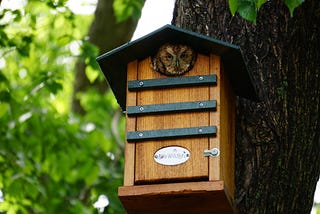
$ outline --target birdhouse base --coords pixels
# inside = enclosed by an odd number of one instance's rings
[[[232,204],[225,188],[224,181],[220,180],[216,181],[192,182],[179,183],[161,184],[126,186],[119,187],[118,191],[118,195],[128,214],[138,213],[141,214],[151,214],[149,213],[158,214],[173,214],[200,213],[204,214],[205,213],[221,213],[228,214],[235,213]]]

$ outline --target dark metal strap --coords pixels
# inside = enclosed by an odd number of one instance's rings
[[[193,86],[206,85],[216,85],[217,83],[217,76],[215,75],[204,75],[200,76],[196,76],[178,77],[160,78],[156,79],[136,80],[132,81],[128,81],[128,90],[131,91],[139,90],[152,89],[160,88],[177,87]]]
[[[217,104],[216,100],[211,100],[213,101],[205,101],[185,102],[176,103],[160,104],[149,105],[133,106],[128,106],[127,111],[127,115],[130,116],[146,114],[163,113],[179,112],[188,111],[195,111],[208,110],[215,111],[216,109]]]
[[[205,126],[203,127],[182,128],[169,129],[155,130],[140,131],[132,132],[128,132],[126,137],[128,142],[137,141],[149,140],[164,139],[173,138],[194,137],[207,136],[211,135],[215,136],[216,134],[216,126]]]

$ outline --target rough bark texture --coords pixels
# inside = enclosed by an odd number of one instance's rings
[[[246,21],[237,16],[231,17],[226,0],[177,0],[172,23],[177,26],[241,46],[248,69],[252,76],[259,95],[262,101],[257,103],[239,98],[237,104],[236,145],[236,189],[235,202],[239,213],[310,213],[313,201],[314,192],[320,171],[320,8],[320,0],[308,0],[295,10],[293,18],[291,17],[283,1],[272,0],[263,5],[259,12],[256,25]]]
[[[133,34],[137,24],[138,20],[136,19],[130,18],[122,22],[117,22],[114,13],[112,5],[113,5],[113,0],[99,0],[97,6],[95,13],[95,18],[90,27],[88,34],[88,41],[95,45],[99,48],[101,54],[111,50],[129,41]],[[74,94],[72,102],[72,109],[76,112],[81,113],[85,112],[80,105],[79,101],[76,96],[77,92],[85,91],[89,86],[92,87],[93,86],[103,93],[105,92],[108,86],[105,81],[101,82],[97,81],[92,85],[87,78],[85,74],[85,65],[83,61],[78,61],[75,69],[76,71],[74,85]]]

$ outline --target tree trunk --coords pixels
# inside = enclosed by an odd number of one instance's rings
[[[117,22],[112,6],[114,1],[112,0],[99,0],[97,6],[95,13],[95,18],[90,27],[88,34],[88,41],[98,47],[100,54],[104,53],[113,49],[129,41],[131,38],[137,25],[138,19],[130,18],[122,22]],[[85,63],[79,60],[76,64],[75,70],[74,93],[72,103],[72,108],[75,112],[80,113],[85,113],[79,102],[76,96],[78,92],[83,92],[89,87],[94,87],[103,94],[105,92],[108,86],[104,81],[97,81],[92,85],[87,78],[85,72]]]
[[[293,18],[282,1],[267,1],[259,11],[256,24],[245,21],[237,15],[232,18],[226,0],[177,0],[172,23],[177,26],[232,43],[240,46],[249,71],[262,101],[257,103],[238,97],[237,106],[236,143],[236,189],[235,202],[239,213],[310,213],[313,201],[314,192],[320,171],[320,8],[319,0],[308,0],[295,10]]]

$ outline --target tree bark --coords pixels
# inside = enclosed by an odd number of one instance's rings
[[[310,213],[312,207],[314,191],[319,178],[320,168],[320,49],[320,2],[316,0],[307,0],[295,10],[294,16],[290,17],[289,12],[283,1],[267,1],[259,11],[256,25],[246,21],[237,15],[232,18],[226,0],[177,0],[176,2],[172,24],[190,30],[228,42],[235,44],[240,46],[249,72],[253,78],[254,83],[262,102],[253,102],[239,97],[237,101],[236,146],[236,188],[235,203],[239,213]]]
[[[99,54],[101,54],[111,50],[129,41],[131,38],[137,25],[138,19],[130,18],[126,20],[121,22],[117,22],[113,9],[113,0],[99,0],[97,6],[95,13],[95,17],[90,27],[88,34],[88,41],[95,45],[99,48]],[[88,87],[94,87],[103,94],[105,92],[108,86],[104,81],[95,81],[94,84],[90,84],[90,83],[86,76],[85,71],[86,66],[84,62],[79,60],[76,64],[75,71],[74,91],[73,95],[72,104],[72,108],[75,112],[80,113],[85,113],[79,102],[76,95],[80,92],[86,91]]]

